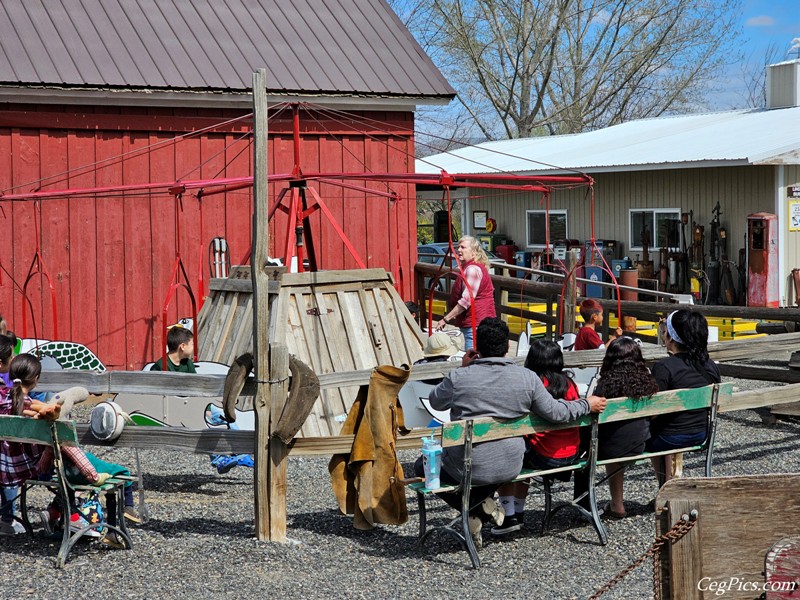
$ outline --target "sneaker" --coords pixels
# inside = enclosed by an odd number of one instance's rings
[[[52,505],[47,506],[47,510],[43,510],[38,513],[44,530],[48,534],[53,534],[57,528],[60,528],[59,524],[61,519],[61,512]]]
[[[24,526],[18,521],[15,520],[10,522],[0,521],[0,535],[7,536],[13,536],[26,533],[26,531]]]
[[[502,525],[503,526],[498,526],[492,527],[491,532],[493,536],[501,536],[522,530],[523,514],[513,514],[515,515],[506,516]]]
[[[125,549],[126,547],[125,543],[113,532],[109,532],[101,541],[102,544],[108,547],[115,549]]]
[[[140,524],[143,522],[141,517],[138,512],[134,506],[125,506],[124,511],[124,518],[131,522],[136,524]]]
[[[499,527],[503,525],[505,517],[504,511],[500,508],[492,497],[487,497],[477,508],[478,516],[484,521],[490,522]]]
[[[216,467],[218,474],[225,474],[238,465],[237,456],[228,456],[220,455],[211,462],[212,466]]]
[[[76,533],[89,526],[90,524],[84,517],[77,513],[72,513],[70,520],[70,533]],[[85,536],[97,538],[101,538],[105,535],[100,531],[96,529],[91,529],[84,534]]]
[[[475,546],[479,551],[482,547],[482,529],[483,523],[479,517],[475,516],[470,516],[468,519],[468,525],[470,534]]]

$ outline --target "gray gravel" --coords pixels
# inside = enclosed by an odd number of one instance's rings
[[[141,454],[152,521],[132,529],[134,548],[130,551],[107,550],[92,542],[75,548],[63,572],[55,572],[52,565],[58,544],[37,533],[35,537],[0,538],[0,558],[4,565],[0,594],[4,598],[190,598],[333,597],[362,598],[584,598],[648,548],[655,534],[654,517],[647,505],[658,491],[650,469],[640,465],[626,475],[626,501],[630,518],[607,523],[610,543],[599,547],[594,531],[563,512],[555,531],[540,539],[538,531],[542,515],[542,495],[534,489],[528,499],[525,531],[510,540],[494,541],[485,529],[482,570],[470,570],[468,557],[452,540],[435,536],[422,551],[415,545],[418,524],[416,502],[409,497],[409,522],[402,526],[379,526],[371,532],[355,531],[349,518],[338,514],[328,478],[326,458],[290,458],[288,493],[288,544],[261,543],[254,539],[252,471],[240,467],[221,477],[210,467],[208,457],[165,451],[148,451]],[[796,423],[761,424],[766,410],[740,412],[721,415],[714,464],[715,476],[800,471],[800,426]],[[605,597],[630,599],[652,597],[652,575],[648,563]],[[133,466],[132,451],[95,449],[102,458]],[[686,475],[702,475],[702,463],[699,457],[686,457]],[[739,382],[740,389],[770,386],[759,382]],[[413,453],[401,455],[409,472]],[[452,513],[442,507],[434,513],[444,519]],[[607,487],[599,488],[600,501],[608,498]]]

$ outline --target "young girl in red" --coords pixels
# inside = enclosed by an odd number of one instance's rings
[[[526,435],[527,448],[523,463],[525,468],[550,469],[569,465],[575,462],[579,453],[579,427]],[[579,399],[578,388],[564,367],[562,350],[557,343],[545,340],[536,340],[531,344],[524,366],[533,371],[540,377],[551,396],[571,401]],[[524,507],[528,489],[528,482],[503,484],[498,490],[501,505],[505,513],[505,518],[502,526],[492,528],[493,535],[504,535],[521,529],[524,518]]]

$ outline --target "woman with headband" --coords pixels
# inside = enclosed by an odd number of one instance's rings
[[[703,387],[721,381],[719,369],[709,357],[707,349],[708,341],[708,325],[704,315],[685,309],[671,312],[666,321],[665,344],[669,357],[658,362],[651,369],[660,391]],[[650,424],[651,437],[646,444],[646,451],[655,452],[681,448],[700,444],[706,439],[708,432],[707,409],[697,409],[653,417]],[[672,465],[671,456],[652,458],[660,485],[671,478]]]

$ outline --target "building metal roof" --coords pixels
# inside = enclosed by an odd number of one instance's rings
[[[762,164],[800,164],[800,106],[782,109],[756,109],[638,120],[586,133],[489,142],[427,157],[416,161],[416,170],[420,173],[436,173],[443,169],[450,173],[481,173],[504,172],[521,174],[554,172],[556,168],[577,170],[589,173],[600,172]]]
[[[455,92],[384,0],[1,0],[0,5],[0,86],[39,86],[188,91],[246,92],[252,87],[252,72],[266,67],[269,92],[291,95],[371,95],[392,97],[451,98]]]

